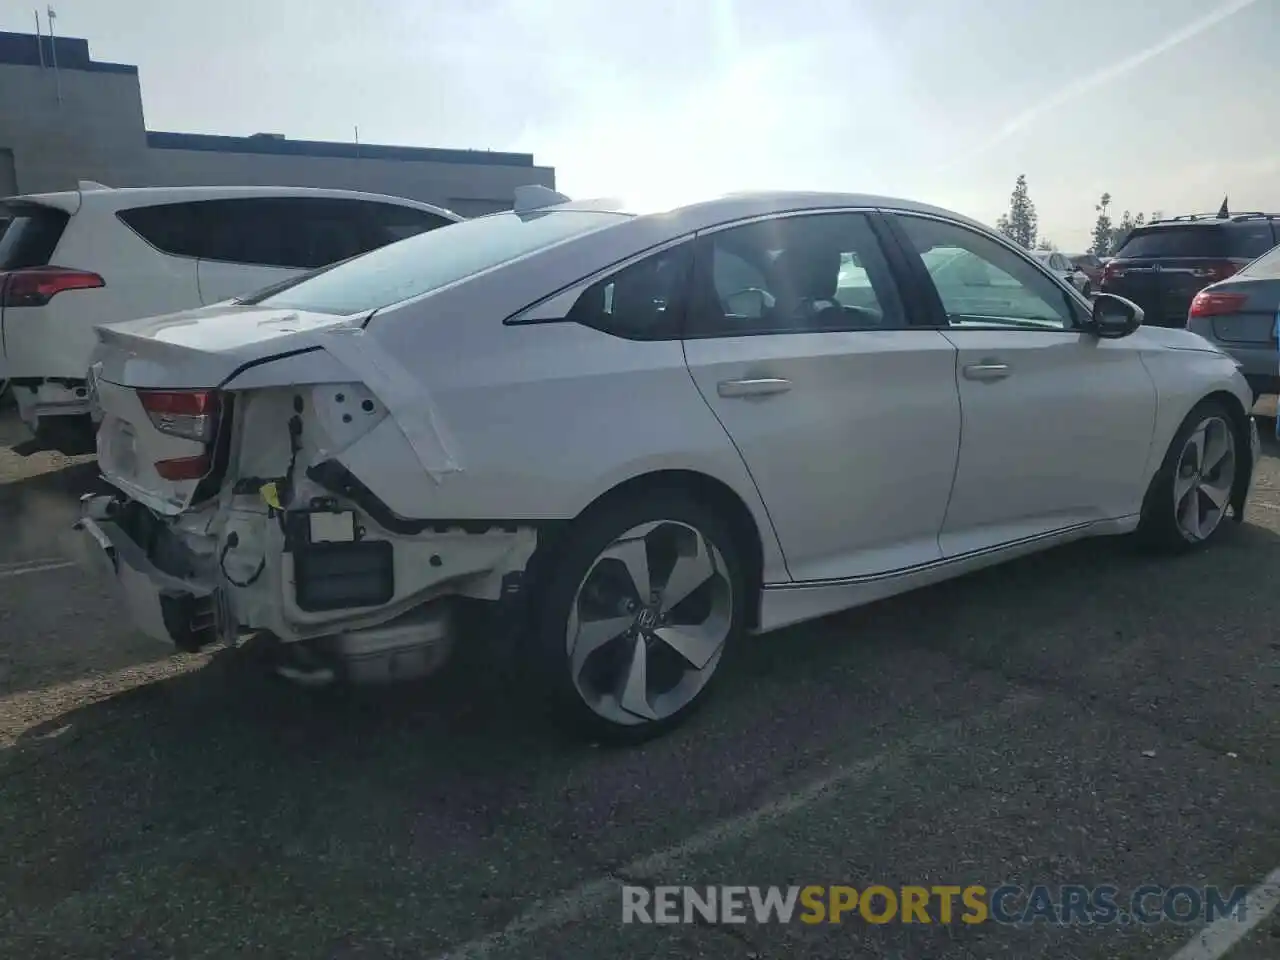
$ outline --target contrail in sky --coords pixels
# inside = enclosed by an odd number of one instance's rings
[[[1126,74],[1152,59],[1189,40],[1254,4],[1258,0],[1229,0],[1213,10],[1171,33],[1156,43],[1098,71],[1076,80],[1004,123],[990,139],[952,159],[941,169],[946,170],[986,153],[1050,112],[1090,91],[1105,85]]]

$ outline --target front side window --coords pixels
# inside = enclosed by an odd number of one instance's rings
[[[547,247],[626,221],[629,215],[579,210],[550,210],[527,214],[505,213],[460,222],[444,228],[421,233],[397,243],[390,244],[293,283],[247,299],[241,302],[344,316],[371,311],[420,296]]]
[[[802,215],[764,220],[715,232],[699,239],[695,294],[688,322],[689,336],[732,336],[775,333],[796,333],[901,328],[904,324],[903,311],[885,257],[865,214],[850,213]]]
[[[1049,276],[1019,255],[978,232],[956,224],[900,214],[899,219],[910,248],[917,252],[933,282],[951,327],[1018,327],[1034,329],[1069,329],[1075,325],[1075,316],[1066,293]]]

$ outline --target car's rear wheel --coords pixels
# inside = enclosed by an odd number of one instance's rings
[[[541,581],[531,653],[557,718],[579,735],[594,740],[638,742],[672,729],[704,702],[729,648],[741,630],[747,601],[741,556],[730,527],[711,509],[679,491],[656,491],[602,505],[576,521],[558,545]]]
[[[1227,515],[1240,465],[1235,424],[1225,405],[1216,400],[1207,400],[1196,406],[1186,418],[1173,439],[1146,497],[1140,531],[1150,543],[1164,548],[1184,551],[1203,547],[1218,533]]]

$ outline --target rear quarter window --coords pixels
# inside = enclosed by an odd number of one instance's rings
[[[152,246],[166,254],[193,257],[200,256],[200,239],[196,226],[192,203],[172,203],[120,210],[116,216],[135,233]]]
[[[70,219],[70,215],[59,209],[32,204],[24,204],[7,207],[8,226],[0,231],[0,270],[15,270],[48,265]]]

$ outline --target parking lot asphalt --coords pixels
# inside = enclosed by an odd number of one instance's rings
[[[1209,552],[1176,559],[1150,557],[1117,540],[1079,544],[744,644],[714,700],[683,730],[639,749],[620,751],[568,744],[522,714],[487,664],[464,659],[439,678],[383,691],[314,694],[270,680],[241,657],[173,655],[134,634],[108,589],[64,560],[76,495],[95,480],[92,463],[0,453],[0,957],[588,958],[1171,957],[1196,937],[1200,925],[1032,926],[844,923],[643,926],[621,924],[621,885],[985,884],[1257,886],[1280,862],[1280,449],[1269,439],[1246,519]],[[1280,912],[1255,925],[1227,956],[1244,960],[1280,957]]]

